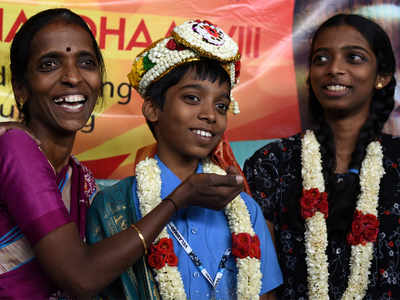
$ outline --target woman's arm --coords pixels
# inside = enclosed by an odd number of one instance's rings
[[[41,239],[34,247],[35,252],[43,269],[58,286],[77,295],[88,295],[93,294],[105,287],[128,267],[136,262],[144,253],[143,243],[134,229],[129,228],[117,234],[98,243],[88,246],[81,242],[76,225],[71,222],[51,232]],[[241,191],[242,187],[241,182],[237,182],[236,176],[221,176],[213,174],[198,174],[190,177],[184,182],[169,196],[179,208],[189,205],[198,205],[214,209],[221,209]],[[135,224],[143,236],[147,245],[151,245],[152,242],[169,221],[176,209],[171,201],[162,201],[157,207]]]

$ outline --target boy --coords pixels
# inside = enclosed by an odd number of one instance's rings
[[[145,288],[139,287],[142,283],[149,292],[146,297],[157,297],[158,291],[162,299],[268,299],[268,292],[281,284],[282,279],[270,235],[259,207],[247,193],[241,193],[234,198],[228,196],[225,202],[214,201],[213,196],[224,190],[226,186],[203,187],[187,183],[197,174],[199,181],[207,173],[226,174],[221,167],[209,160],[219,156],[213,161],[235,163],[225,155],[231,153],[222,140],[227,124],[227,113],[230,107],[237,114],[238,107],[231,97],[231,89],[238,81],[240,56],[236,43],[218,27],[206,21],[195,20],[187,22],[174,28],[172,36],[156,42],[137,56],[129,77],[131,83],[144,99],[143,114],[157,142],[155,158],[148,157],[137,164],[135,177],[131,177],[100,193],[96,198],[89,214],[89,241],[94,242],[124,229],[131,224],[141,237],[145,251],[150,249],[146,259],[129,270],[104,293],[109,296],[122,284],[126,297],[139,297],[137,291]],[[152,213],[163,202],[169,202],[177,211],[166,222],[156,239],[148,238],[147,228],[138,229],[136,221]],[[197,189],[198,199],[186,199],[182,201],[178,194],[184,185],[186,189]],[[128,187],[129,192],[124,200],[118,195]],[[157,289],[152,283],[151,273],[155,274]],[[166,217],[153,214],[153,220]],[[237,174],[230,167],[228,173]],[[150,281],[143,280],[143,272]],[[129,296],[133,288],[135,296]],[[148,240],[153,241],[148,248]],[[150,267],[152,272],[146,270]]]

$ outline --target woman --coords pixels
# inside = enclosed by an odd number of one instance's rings
[[[399,281],[400,276],[398,234],[399,236],[400,197],[398,168],[400,140],[382,133],[382,128],[394,105],[393,95],[396,82],[394,76],[396,66],[392,48],[387,34],[375,23],[361,16],[340,14],[332,17],[322,24],[314,34],[309,61],[309,105],[316,127],[302,133],[270,144],[258,150],[245,164],[245,172],[254,197],[261,205],[266,219],[273,224],[277,250],[284,277],[284,283],[277,294],[283,299],[400,299]]]
[[[93,35],[81,17],[66,9],[50,9],[41,12],[30,18],[21,28],[14,38],[10,52],[13,91],[18,105],[24,117],[23,124],[39,139],[40,147],[22,130],[9,130],[0,137],[0,211],[1,249],[0,298],[15,299],[64,299],[63,294],[56,289],[65,290],[69,295],[86,296],[95,294],[141,257],[146,249],[143,249],[144,238],[151,240],[158,234],[164,224],[163,220],[174,213],[175,207],[167,201],[154,208],[153,214],[137,223],[135,228],[129,228],[110,239],[89,247],[84,242],[86,209],[95,190],[93,176],[70,155],[76,132],[85,125],[100,94],[104,66],[102,57]],[[222,207],[241,191],[243,178],[239,176],[223,176],[212,175],[204,177],[193,176],[173,191],[173,198],[180,206],[195,202],[200,205]],[[204,196],[197,196],[197,189],[208,189],[221,182],[225,189],[215,188],[212,200]]]

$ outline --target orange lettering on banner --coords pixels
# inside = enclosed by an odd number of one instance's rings
[[[4,9],[2,8],[0,8],[0,41],[2,41],[3,25],[3,17]]]
[[[261,29],[258,27],[256,27],[256,30],[254,42],[254,57],[257,58],[259,57],[260,41],[260,35]]]
[[[248,57],[252,57],[256,58],[259,57],[260,37],[260,27],[247,27],[247,31],[244,26],[239,26],[233,25],[235,26],[231,26],[230,30],[228,31],[228,35],[233,38],[238,28],[238,36],[237,40],[239,48],[240,53],[244,54]],[[254,40],[253,37],[253,32],[255,28]],[[244,45],[244,41],[247,43]]]
[[[124,38],[126,19],[122,17],[119,21],[119,29],[107,29],[107,17],[101,17],[100,24],[100,30],[99,45],[102,50],[106,47],[106,42],[105,44],[106,39],[106,35],[117,35],[118,37],[118,48],[119,50],[123,50],[124,44]]]
[[[170,36],[171,33],[173,29],[176,25],[175,21],[172,21],[172,22],[165,36],[166,37]]]
[[[5,42],[10,42],[14,37],[17,31],[21,25],[27,21],[27,18],[23,10],[21,10],[16,20],[7,36],[5,40]]]
[[[251,47],[252,49],[251,45],[252,41],[252,29],[251,27],[247,27],[246,40],[246,48],[245,53],[247,57],[250,57],[251,55]]]
[[[152,42],[149,32],[143,19],[141,19],[141,20],[133,35],[128,44],[128,45],[125,50],[130,50],[134,47],[142,47],[144,48],[149,46]],[[142,32],[146,41],[144,42],[138,42],[137,40],[139,36]]]
[[[236,31],[237,26],[231,26],[230,31],[229,29],[228,35],[231,37],[233,37]]]
[[[96,25],[94,21],[90,18],[86,16],[82,15],[80,15],[88,25],[94,36],[96,37],[97,31]]]

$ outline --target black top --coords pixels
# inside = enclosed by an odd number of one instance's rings
[[[308,299],[306,258],[304,242],[304,221],[301,216],[299,202],[302,192],[301,161],[301,139],[300,134],[268,144],[260,149],[250,158],[245,162],[244,171],[254,198],[262,208],[265,218],[274,224],[277,252],[285,283],[279,288],[277,293],[279,297],[286,300],[293,299]],[[374,248],[374,257],[371,264],[368,290],[365,299],[371,300],[384,299],[400,299],[400,155],[400,139],[387,135],[382,135],[385,174],[382,178],[380,186],[378,217],[380,224],[378,238]],[[346,240],[346,236],[350,228],[359,191],[359,176],[351,173],[333,175],[327,180],[326,191],[328,192],[329,216],[327,220],[328,238],[327,252],[329,263],[329,291],[330,299],[340,299],[347,285],[347,280],[349,273],[349,261],[351,249]]]

